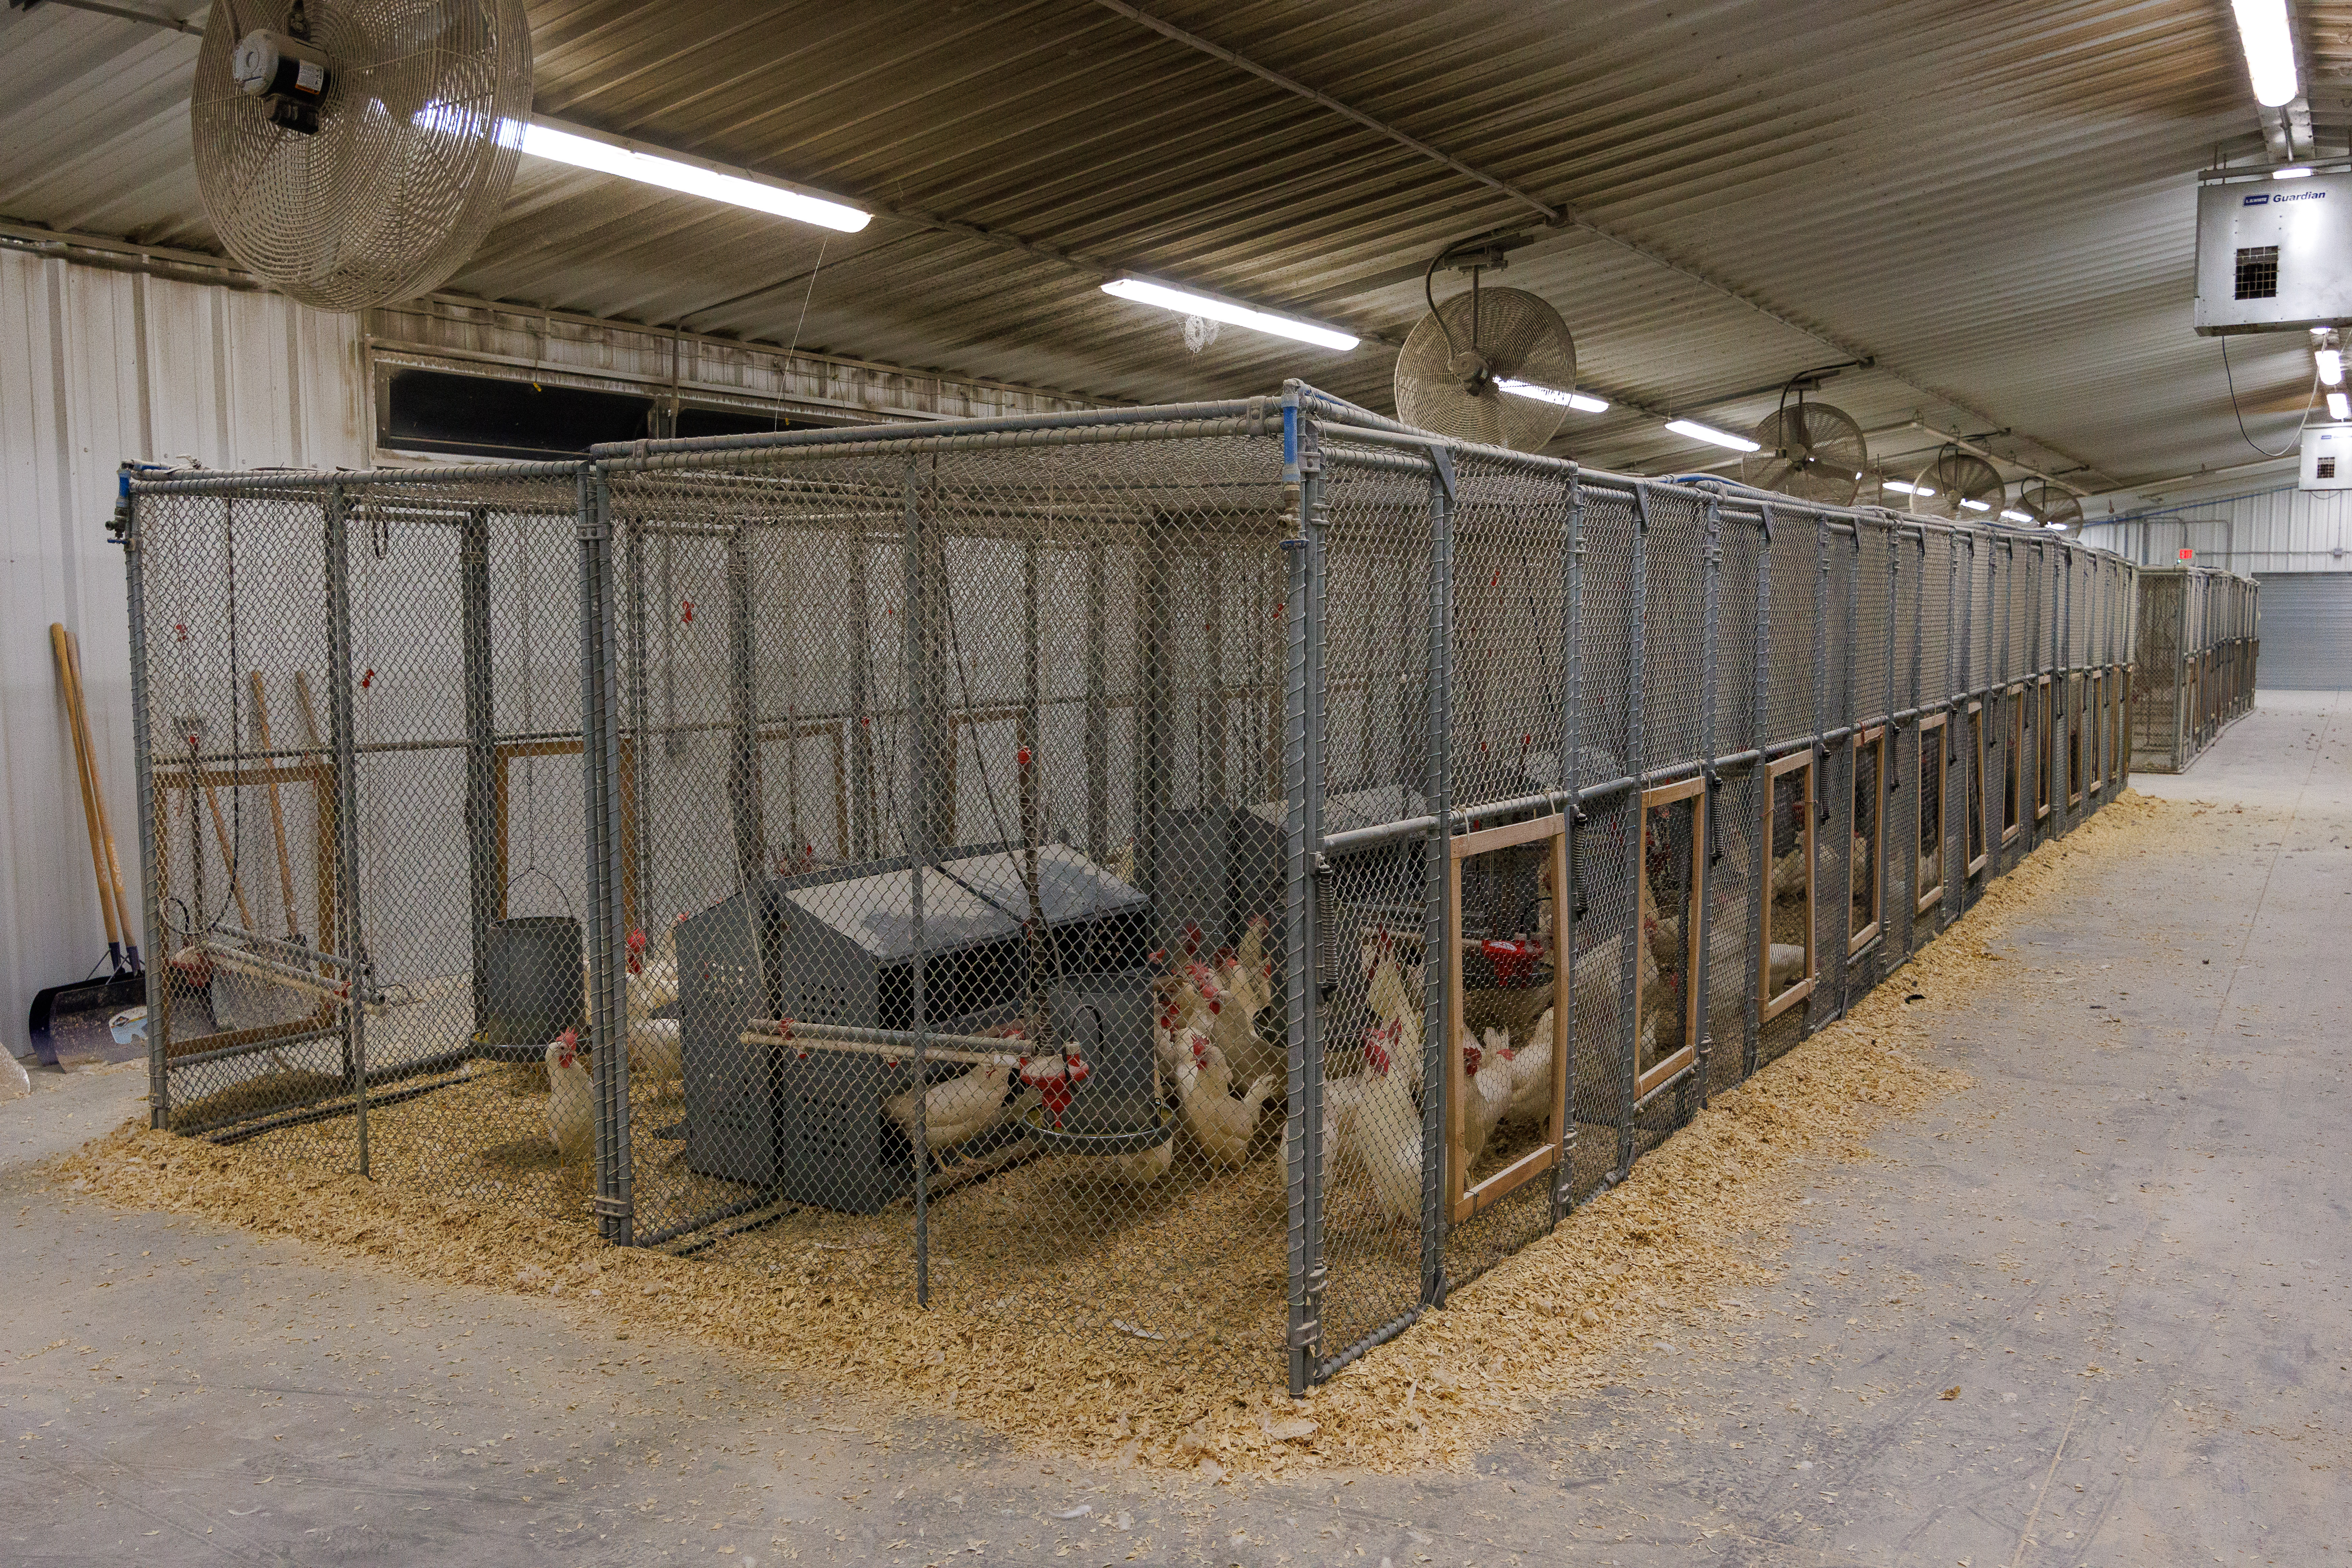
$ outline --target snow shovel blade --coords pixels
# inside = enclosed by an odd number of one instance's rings
[[[68,1068],[142,1059],[149,1052],[142,1034],[125,1042],[117,1042],[110,1022],[117,1013],[143,1005],[146,998],[146,980],[142,974],[128,973],[45,989],[37,994],[31,1005],[27,1028],[38,1060],[45,1064]]]

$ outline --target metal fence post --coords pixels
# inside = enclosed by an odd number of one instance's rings
[[[1719,782],[1714,762],[1717,752],[1717,709],[1719,649],[1718,626],[1722,527],[1719,498],[1709,492],[1704,503],[1704,541],[1702,605],[1702,673],[1700,697],[1700,755],[1702,759],[1702,825],[1708,847],[1706,864],[1710,867],[1721,859],[1719,827],[1716,815],[1719,805]],[[1691,978],[1697,1012],[1694,1068],[1696,1106],[1702,1110],[1707,1105],[1713,1050],[1713,1000],[1710,985],[1710,956],[1713,931],[1713,900],[1703,880],[1696,920],[1698,953]]]
[[[495,747],[488,514],[486,507],[467,507],[460,528],[458,551],[462,670],[467,741],[464,814],[469,877],[472,971],[472,1029],[478,1036],[488,1028],[490,997],[487,949],[489,925],[500,916],[497,807],[499,766]]]
[[[1773,518],[1771,504],[1760,504],[1760,546],[1758,552],[1751,672],[1752,692],[1748,746],[1759,752],[1755,770],[1762,787],[1760,830],[1751,858],[1751,897],[1759,901],[1759,929],[1748,952],[1742,1004],[1742,1080],[1757,1070],[1760,1027],[1760,994],[1762,955],[1769,935],[1772,897],[1768,881],[1771,847],[1771,825],[1774,819],[1772,782],[1761,752],[1770,739],[1771,568]]]
[[[1913,907],[1911,898],[1916,873],[1916,813],[1912,846],[1893,858],[1895,865],[1909,868],[1899,876],[1890,873],[1885,847],[1888,836],[1885,816],[1898,792],[1901,773],[1901,726],[1893,716],[1905,708],[1895,682],[1895,647],[1900,591],[1901,538],[1890,525],[1884,535],[1887,558],[1884,692],[1887,731],[1877,825],[1879,846],[1874,868],[1881,883],[1879,902],[1881,969],[1885,954],[1907,954]],[[1901,912],[1905,942],[1898,948],[1894,940],[1895,922],[1887,903],[1891,895]]]
[[[1810,917],[1817,952],[1822,911],[1821,891],[1822,825],[1830,821],[1832,795],[1828,751],[1824,736],[1828,728],[1828,614],[1832,562],[1827,518],[1814,513],[1816,542],[1812,659],[1813,679],[1812,735],[1814,807],[1812,865],[1809,868],[1815,892]],[[1820,959],[1816,957],[1814,995],[1806,1000],[1806,1033],[1811,1033],[1820,1015],[1826,1011],[1828,988],[1820,982]]]
[[[143,1000],[148,1020],[150,1126],[157,1131],[168,1128],[170,1118],[169,1086],[163,977],[168,970],[156,895],[157,854],[149,705],[149,678],[140,498],[130,492],[124,480],[119,542],[124,550],[136,799],[138,811],[142,905],[142,941],[145,952]]]
[[[1962,805],[1960,833],[1962,874],[1954,915],[1965,913],[1970,903],[1968,845],[1972,812],[1978,832],[1982,833],[1981,814],[1970,793],[1969,781],[1978,777],[1977,737],[1984,721],[1981,711],[1971,721],[1967,714],[1967,702],[1975,690],[1973,644],[1975,564],[1978,539],[1972,532],[1954,535],[1960,574],[1954,596],[1958,602],[1958,688],[1954,716],[1963,725],[1957,749],[1962,758],[1960,802]],[[1984,781],[1977,778],[1977,789],[1981,792]]]
[[[365,1009],[362,998],[373,990],[373,966],[366,956],[358,884],[358,815],[353,708],[352,640],[349,574],[348,506],[343,484],[337,482],[328,488],[324,521],[329,631],[330,729],[336,783],[338,899],[343,942],[351,963],[343,1014],[346,1062],[353,1096],[360,1172],[363,1178],[371,1174],[366,1096]]]
[[[1859,826],[1854,819],[1854,795],[1861,752],[1857,745],[1862,718],[1856,679],[1863,524],[1854,523],[1845,587],[1845,611],[1842,679],[1844,726],[1854,732],[1848,742],[1849,764],[1845,772],[1845,801],[1847,886],[1842,900],[1841,938],[1834,953],[1837,963],[1836,1009],[1841,1018],[1849,1011],[1853,956],[1848,946],[1853,934],[1853,865],[1852,839]],[[1883,867],[1873,865],[1872,873],[1883,879]]]
[[[1286,468],[1296,476],[1298,532],[1283,541],[1286,569],[1284,731],[1280,755],[1286,808],[1285,928],[1285,994],[1286,1008],[1286,1364],[1289,1393],[1302,1396],[1316,1374],[1321,1351],[1320,1314],[1325,1274],[1322,1258],[1319,993],[1315,980],[1319,923],[1328,913],[1318,908],[1317,871],[1321,861],[1320,645],[1324,630],[1319,553],[1328,513],[1316,430],[1300,414],[1295,389],[1288,391],[1283,408]]]
[[[583,468],[578,479],[579,625],[588,921],[590,971],[589,1034],[596,1094],[595,1141],[596,1190],[593,1205],[601,1234],[622,1246],[633,1241],[626,1032],[624,1003],[625,916],[620,903],[624,877],[619,797],[617,609],[614,589],[609,486],[594,468]]]
[[[2069,795],[2074,781],[2074,753],[2069,740],[2073,720],[2072,688],[2074,663],[2073,616],[2074,567],[2071,550],[2063,544],[2059,548],[2060,568],[2063,575],[2060,598],[2060,653],[2057,677],[2058,732],[2053,737],[2053,753],[2060,781],[2054,788],[2053,818],[2056,835],[2063,836],[2071,826],[2070,815],[2073,809]]]
[[[1573,1154],[1577,1134],[1574,1110],[1577,1011],[1573,1002],[1580,836],[1585,817],[1578,798],[1581,785],[1581,647],[1584,543],[1584,500],[1580,476],[1572,470],[1569,478],[1569,508],[1563,543],[1564,607],[1567,618],[1564,667],[1561,788],[1565,795],[1569,837],[1566,886],[1553,889],[1554,966],[1564,966],[1571,1000],[1565,1019],[1567,1101],[1561,1108],[1561,1132],[1550,1196],[1550,1222],[1555,1227],[1572,1207],[1574,1194]]]
[[[925,558],[928,547],[919,500],[920,463],[909,460],[905,472],[903,502],[901,620],[902,624],[901,696],[908,719],[908,810],[906,816],[910,887],[911,967],[911,1029],[914,1035],[913,1074],[918,1106],[913,1196],[916,1293],[919,1308],[929,1306],[928,1067],[927,973],[929,952],[925,910],[925,880],[933,855],[929,771],[936,762],[930,751],[931,695],[925,636],[927,617]],[[1031,1027],[1036,1027],[1036,997],[1028,997]]]
[[[1454,659],[1454,504],[1449,468],[1441,465],[1430,488],[1431,571],[1429,575],[1427,793],[1434,825],[1424,843],[1423,1008],[1422,1159],[1421,1300],[1424,1306],[1443,1305],[1446,1293],[1444,1252],[1448,1214],[1447,1197],[1450,1066],[1457,1020],[1452,1017],[1450,975],[1459,956],[1447,949],[1447,893],[1453,830],[1451,734]],[[1432,449],[1433,459],[1444,466],[1450,459],[1442,449]]]
[[[1634,1110],[1638,1095],[1640,1021],[1638,1017],[1637,952],[1646,940],[1642,924],[1641,907],[1646,875],[1644,860],[1647,818],[1641,781],[1645,772],[1643,726],[1645,694],[1647,545],[1650,520],[1649,487],[1643,482],[1634,486],[1635,528],[1632,542],[1628,666],[1628,771],[1635,781],[1632,795],[1633,820],[1625,849],[1630,910],[1620,951],[1620,1098],[1617,1109],[1617,1161],[1612,1179],[1620,1182],[1629,1177],[1634,1156]]]

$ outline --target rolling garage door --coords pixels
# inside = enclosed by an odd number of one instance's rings
[[[2257,682],[2263,689],[2352,689],[2352,573],[2262,574],[2259,598],[2260,645]]]

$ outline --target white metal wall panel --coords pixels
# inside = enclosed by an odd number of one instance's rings
[[[2260,578],[2260,649],[2257,680],[2265,689],[2352,689],[2352,573],[2266,574]]]
[[[2289,487],[2189,501],[2084,525],[2083,540],[2146,566],[2170,567],[2179,564],[2178,551],[2187,547],[2196,552],[2192,564],[2263,577],[2276,574],[2352,572],[2352,491],[2304,491]]]
[[[56,683],[47,627],[60,620],[77,633],[111,821],[134,900],[139,881],[122,559],[103,527],[113,507],[116,464],[125,458],[192,458],[210,467],[364,465],[368,428],[358,318],[319,315],[276,296],[164,280],[0,251],[0,546],[6,564],[0,614],[0,776],[8,805],[0,837],[0,1040],[19,1056],[28,1049],[26,1012],[36,989],[79,977],[104,951],[68,729]]]

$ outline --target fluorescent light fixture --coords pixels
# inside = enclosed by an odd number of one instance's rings
[[[2278,108],[2292,102],[2300,93],[2286,0],[2231,0],[2256,100],[2264,107]]]
[[[1753,452],[1760,449],[1758,442],[1745,437],[1730,434],[1688,419],[1677,418],[1667,421],[1665,427],[1670,431],[1692,439],[1742,452]]]
[[[2331,391],[2326,394],[2326,403],[2331,419],[2340,423],[2352,419],[2352,402],[2343,391]]]
[[[1900,493],[1932,498],[1937,492],[1930,487],[1892,479],[1883,481],[1884,488]]]
[[[1999,513],[2000,519],[2018,524],[2029,524],[2034,521],[2031,515],[2014,509],[2004,509]]]
[[[2047,530],[2063,531],[2067,526],[2064,522],[2053,521],[2045,522],[2044,526]]]
[[[2332,348],[2323,348],[2314,351],[2320,379],[2325,385],[2335,387],[2342,385],[2344,378],[2341,351]]]
[[[1978,511],[1989,511],[1992,510],[1991,504],[1972,499],[1964,497],[1959,499],[1958,504],[1963,508]]]
[[[1129,276],[1103,284],[1102,290],[1116,297],[1150,305],[1184,315],[1194,315],[1341,352],[1350,351],[1359,343],[1356,336],[1325,326],[1271,314],[1227,300]]]
[[[2297,180],[2311,177],[2315,172],[2309,165],[2293,165],[2273,170],[2270,176],[2273,181]]]
[[[1516,379],[1501,379],[1495,384],[1499,390],[1507,394],[1566,406],[1580,412],[1595,414],[1606,411],[1611,405],[1604,400],[1577,392],[1564,392],[1555,388]]]
[[[847,233],[860,232],[870,221],[870,215],[843,203],[699,160],[644,151],[633,142],[579,127],[541,121],[526,123],[521,130],[521,151],[529,155]]]

